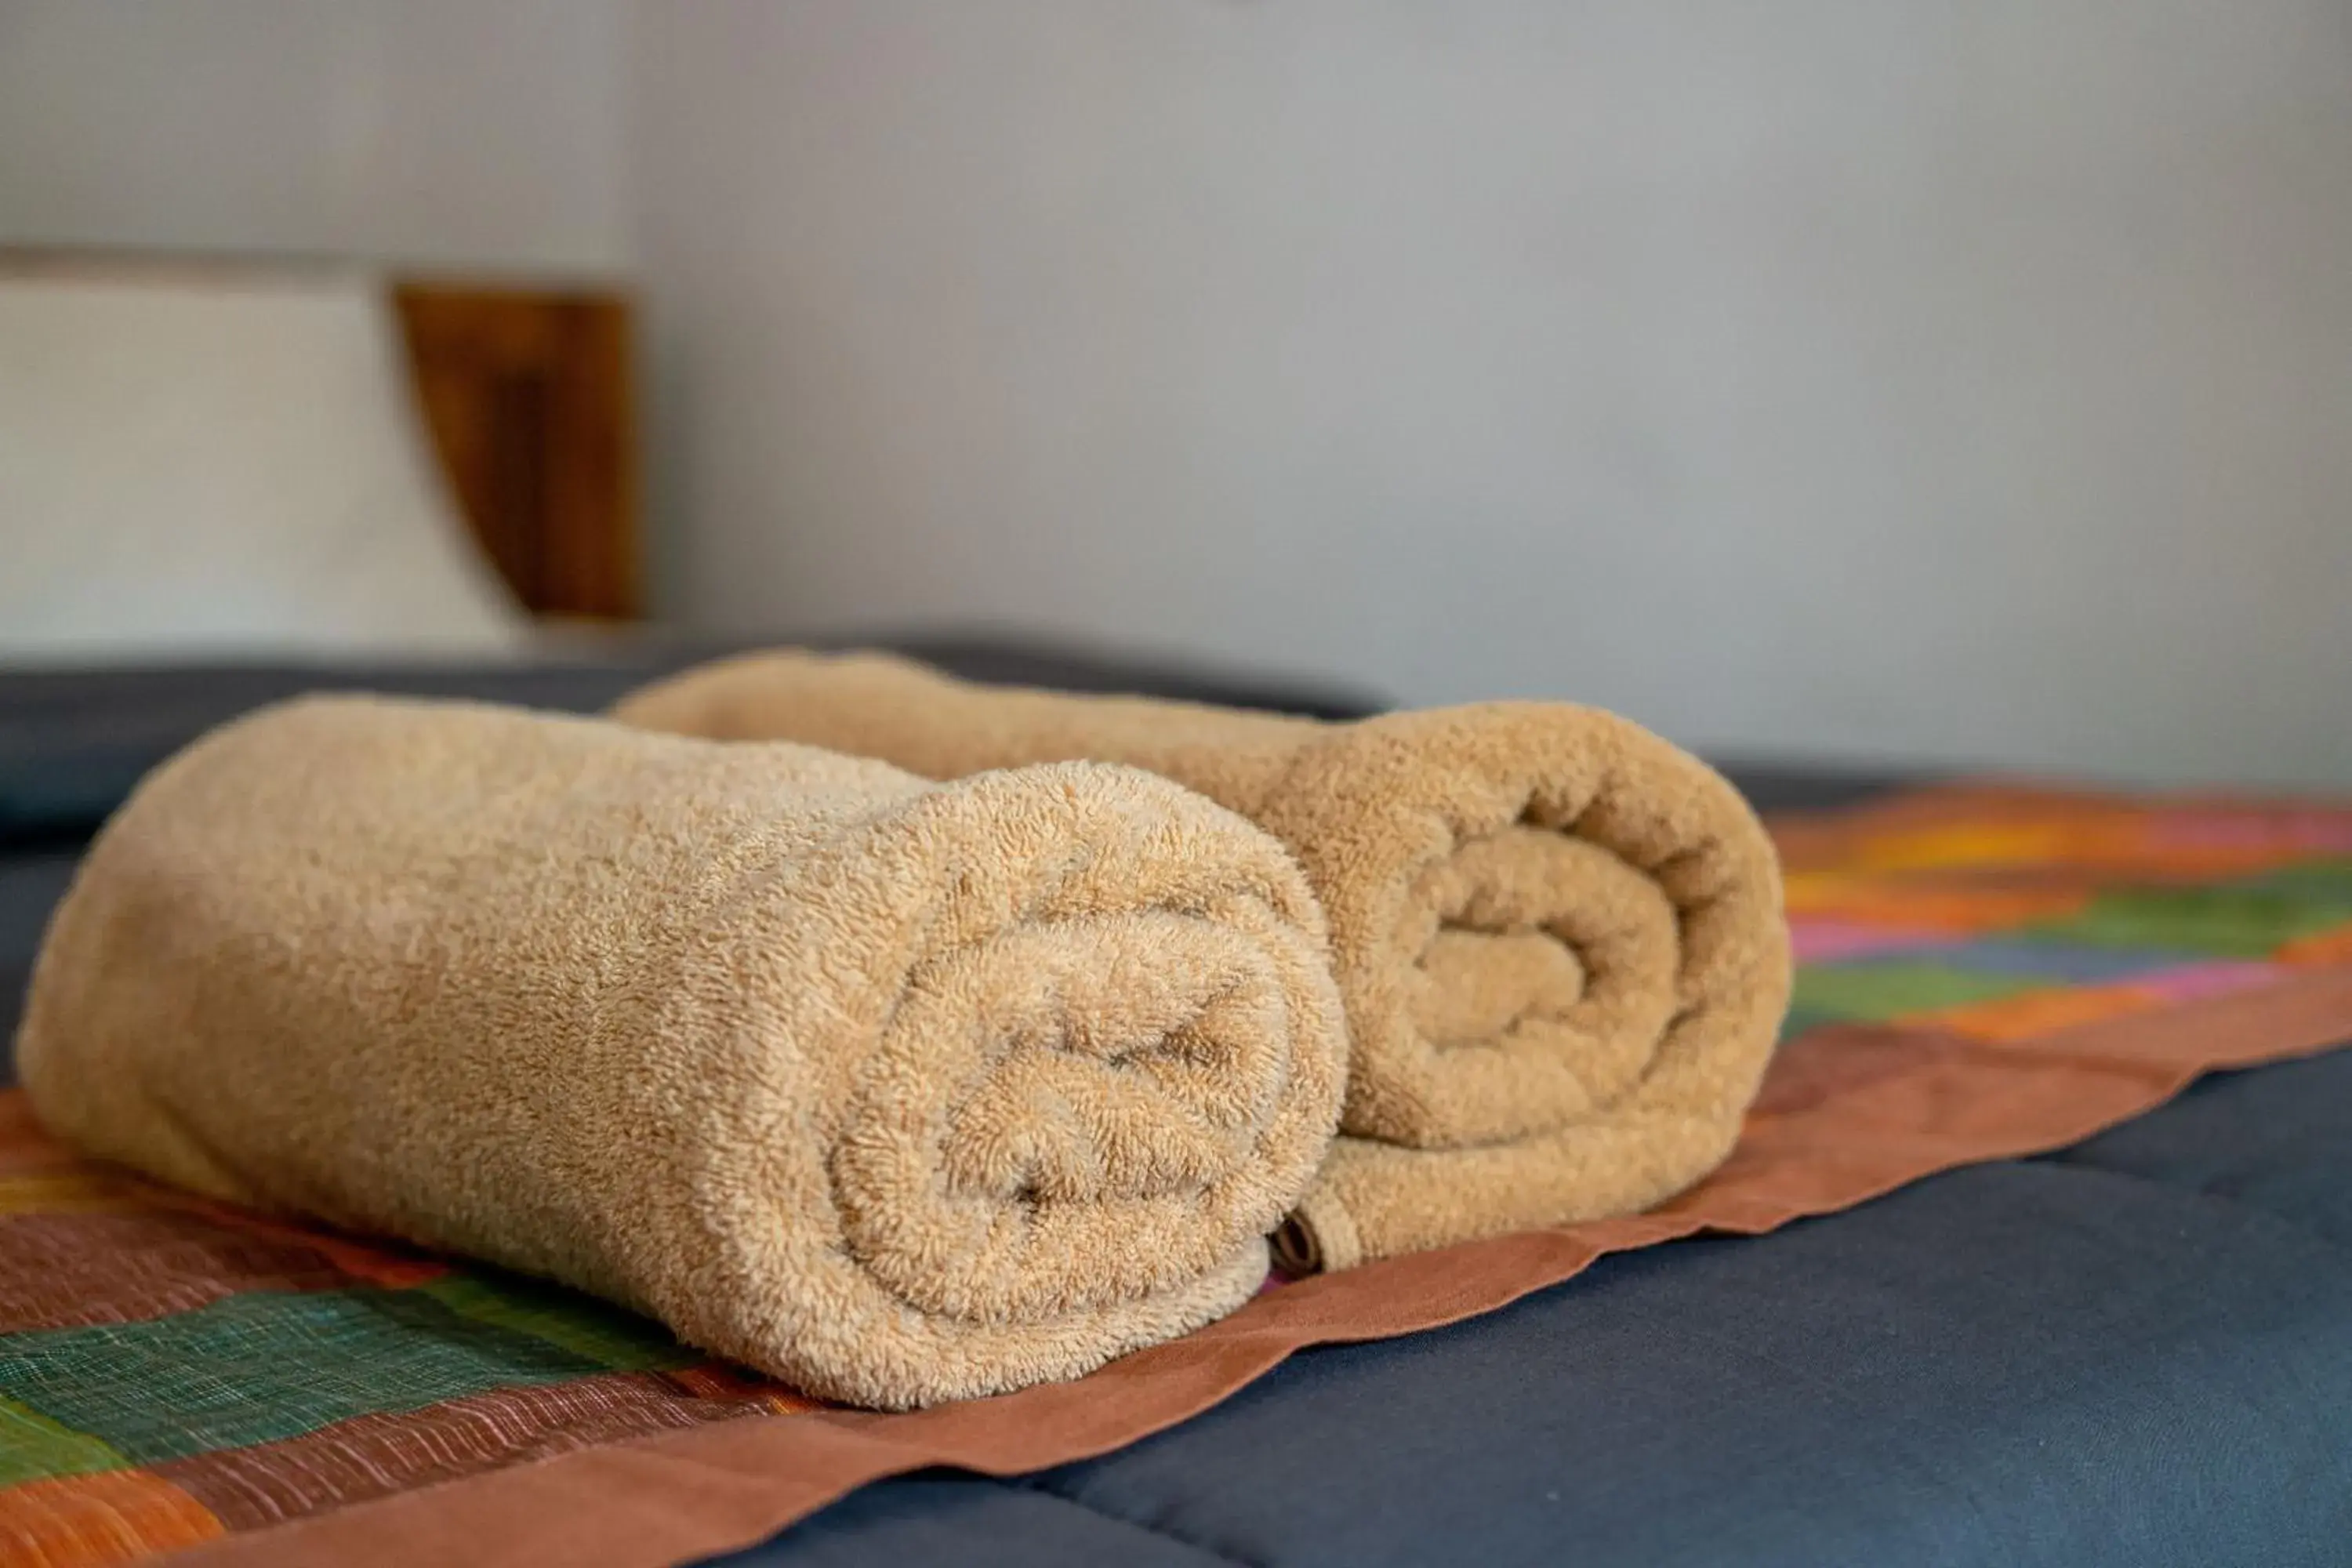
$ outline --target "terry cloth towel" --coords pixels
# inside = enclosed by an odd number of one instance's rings
[[[1736,789],[1699,762],[1623,718],[1565,703],[1486,703],[1335,724],[1150,700],[1071,696],[970,685],[894,658],[782,650],[724,659],[641,689],[614,710],[626,723],[717,739],[798,741],[883,759],[933,779],[1073,757],[1132,763],[1168,776],[1251,818],[1291,847],[1325,907],[1351,1037],[1344,1133],[1280,1239],[1286,1265],[1334,1268],[1496,1234],[1643,1211],[1690,1185],[1726,1158],[1761,1078],[1790,994],[1790,952],[1771,842]]]
[[[311,697],[219,729],[157,770],[102,833],[50,927],[17,1047],[24,1081],[43,1121],[87,1151],[215,1197],[456,1250],[583,1287],[660,1318],[683,1339],[833,1400],[901,1408],[1067,1378],[1226,1314],[1263,1284],[1268,1232],[1305,1189],[1333,1131],[1344,1078],[1344,1033],[1313,897],[1278,844],[1237,816],[1149,773],[1087,763],[994,773],[942,788],[878,763],[791,745],[730,747],[473,704]]]

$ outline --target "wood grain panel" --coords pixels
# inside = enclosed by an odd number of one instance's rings
[[[488,556],[527,607],[538,615],[599,619],[633,619],[643,613],[630,313],[626,299],[614,292],[399,281],[391,290],[410,354],[418,402],[456,499]]]

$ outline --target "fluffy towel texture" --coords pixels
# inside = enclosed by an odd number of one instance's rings
[[[1146,700],[1087,698],[971,686],[891,658],[777,652],[725,659],[641,690],[614,710],[625,722],[717,739],[791,739],[873,756],[940,780],[1017,763],[1088,757],[1151,768],[1250,817],[1292,847],[1324,905],[1352,1039],[1345,1132],[1285,1234],[1286,1262],[1329,1268],[1529,1226],[1592,1219],[1649,1207],[1700,1178],[1728,1153],[1763,1072],[1788,999],[1790,956],[1775,853],[1747,804],[1717,773],[1644,730],[1605,712],[1561,704],[1496,703],[1390,715],[1341,726]]]
[[[1230,1311],[1263,1282],[1268,1232],[1306,1188],[1331,1136],[1343,1087],[1345,1037],[1314,899],[1278,843],[1240,818],[1149,773],[1090,763],[1030,768],[935,786],[883,763],[790,745],[732,747],[467,704],[310,698],[227,725],[159,768],[103,833],[51,925],[18,1046],[24,1080],[47,1122],[89,1151],[217,1197],[402,1236],[563,1279],[655,1314],[688,1341],[832,1398],[896,1408],[1069,1377]]]

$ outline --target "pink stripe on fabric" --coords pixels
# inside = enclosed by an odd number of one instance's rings
[[[2130,978],[2129,987],[2175,1003],[2234,992],[2273,983],[2289,973],[2281,965],[2257,961],[2218,961],[2139,973]]]
[[[1891,926],[1846,920],[1793,917],[1790,926],[1795,959],[1800,964],[1831,962],[1875,953],[1952,942],[1955,933],[1921,928]]]

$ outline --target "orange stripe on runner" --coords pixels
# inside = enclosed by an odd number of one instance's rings
[[[0,1490],[0,1561],[30,1568],[99,1568],[185,1548],[223,1536],[226,1528],[213,1513],[178,1487],[145,1472],[124,1470],[26,1482]]]
[[[0,1178],[0,1216],[121,1211],[147,1206],[136,1184],[109,1173],[85,1167],[21,1173]]]
[[[1930,1026],[1978,1039],[1995,1041],[2025,1039],[2070,1026],[2112,1018],[2160,1006],[2163,997],[2128,984],[2094,987],[2039,989],[1901,1019],[1904,1024]]]
[[[2296,966],[2319,966],[2352,963],[2352,921],[2299,938],[2282,946],[2274,955],[2277,962]]]

